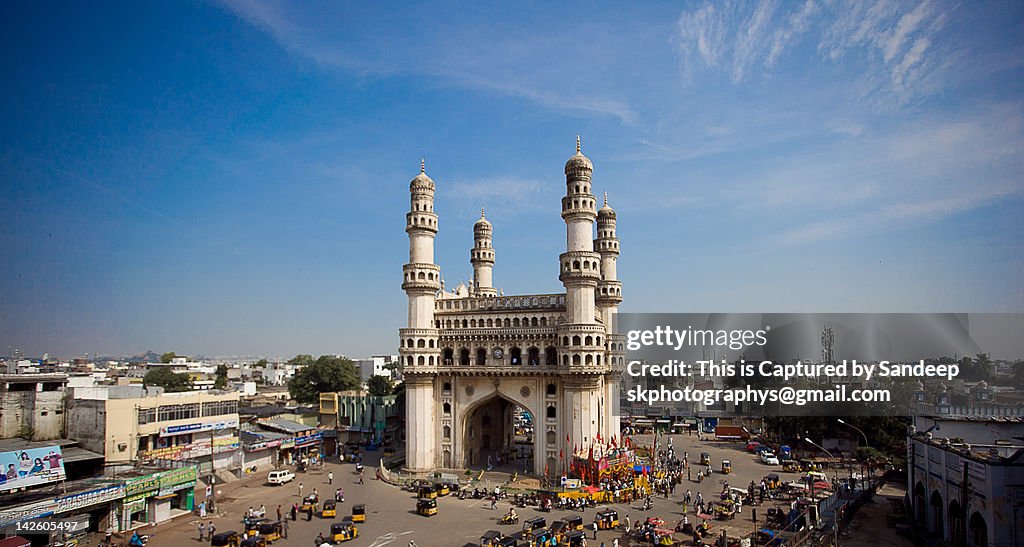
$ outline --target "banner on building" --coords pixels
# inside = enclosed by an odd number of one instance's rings
[[[169,436],[193,433],[227,429],[233,428],[237,428],[239,424],[238,420],[229,420],[220,422],[195,423],[161,427],[160,430],[160,436]]]
[[[60,481],[65,479],[65,470],[63,464],[63,457],[60,446],[50,446],[9,452],[0,452],[0,492],[18,488]]]

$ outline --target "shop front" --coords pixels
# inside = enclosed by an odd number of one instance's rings
[[[318,459],[322,452],[323,438],[321,431],[312,434],[298,437],[294,439],[295,450],[294,451],[297,461],[306,462],[313,460]]]
[[[148,498],[148,507],[149,519],[151,523],[158,523],[163,522],[183,513],[189,513],[193,510],[194,502],[194,492],[197,476],[197,469],[191,466],[159,473],[159,489],[154,497]]]
[[[99,486],[95,485],[85,487],[78,491],[55,498],[12,507],[3,507],[0,511],[0,528],[8,528],[17,523],[45,517],[57,517],[62,519],[79,521],[80,525],[75,531],[79,533],[100,531],[106,528],[116,501],[123,499],[125,492],[124,484],[107,484]],[[64,537],[60,531],[35,534],[23,530],[17,532],[30,541],[35,546],[42,546],[58,542],[73,543],[78,537]]]
[[[120,513],[120,530],[124,532],[150,523],[148,511],[149,506],[148,499],[158,495],[160,488],[160,473],[157,472],[125,480],[125,497],[122,502]]]

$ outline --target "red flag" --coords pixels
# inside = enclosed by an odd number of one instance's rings
[[[594,453],[593,446],[592,444],[589,449],[588,460],[593,460]]]
[[[560,459],[564,459],[564,451],[562,450],[560,450],[559,457]]]
[[[547,476],[549,473],[549,465],[547,462],[545,465],[544,471],[544,475]]]

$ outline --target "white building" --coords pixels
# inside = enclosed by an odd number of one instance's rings
[[[373,356],[369,358],[352,360],[360,373],[360,383],[365,384],[371,376],[384,376],[392,380],[395,379],[389,369],[385,368],[385,364],[398,362],[398,355],[386,355],[382,356]]]

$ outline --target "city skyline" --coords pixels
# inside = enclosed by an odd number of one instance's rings
[[[472,225],[483,206],[494,225],[494,284],[506,293],[559,292],[557,262],[565,234],[558,203],[565,190],[562,168],[581,133],[583,150],[594,162],[594,194],[605,192],[618,213],[625,312],[1024,312],[1024,154],[1022,5],[998,3],[967,5],[938,2],[656,3],[624,7],[583,4],[389,7],[245,2],[178,4],[4,5],[4,71],[0,211],[1,343],[34,355],[135,354],[148,350],[210,355],[380,354],[397,352],[396,330],[406,318],[401,265],[409,259],[404,225],[409,185],[423,159],[437,186],[437,259],[449,289],[471,278]]]

